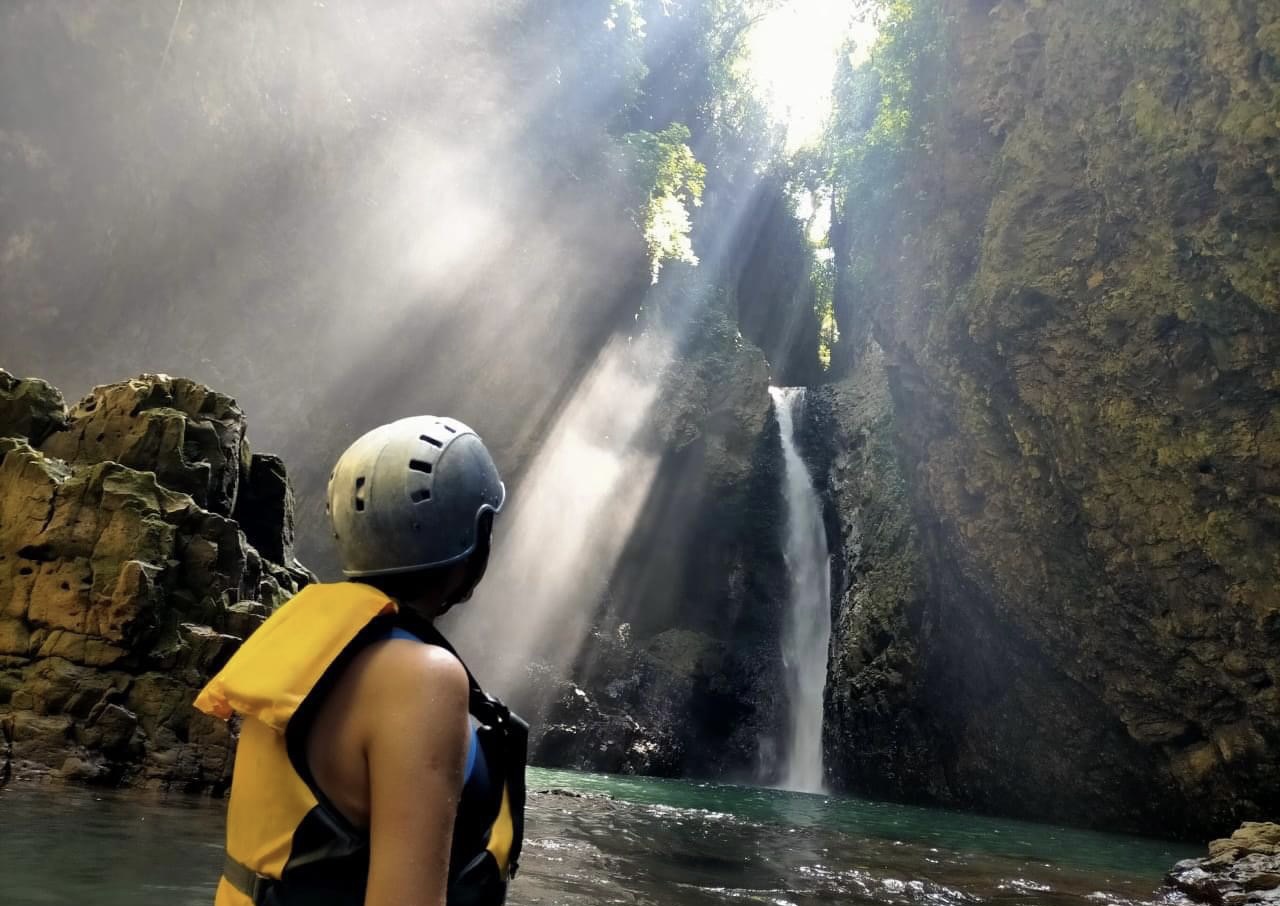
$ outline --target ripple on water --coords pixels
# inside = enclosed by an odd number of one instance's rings
[[[822,904],[956,906],[981,903],[1057,906],[1089,902],[1104,906],[1139,906],[1155,902],[1160,872],[1184,854],[1178,848],[1148,841],[1034,826],[775,791],[534,770],[530,778],[570,789],[529,796],[527,852],[509,902],[514,906],[712,906],[739,903],[809,906]],[[209,906],[220,865],[224,803],[176,796],[106,793],[54,787],[0,789],[0,902],[5,906]]]

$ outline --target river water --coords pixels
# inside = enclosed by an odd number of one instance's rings
[[[1130,904],[1155,902],[1162,871],[1194,851],[1164,842],[989,819],[953,813],[774,790],[531,769],[527,847],[509,904],[673,904],[679,906],[755,903],[802,906],[813,904]],[[73,904],[77,906],[209,906],[221,860],[223,803],[206,799],[52,786],[0,788],[0,905]]]

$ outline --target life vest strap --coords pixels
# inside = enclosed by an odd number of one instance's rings
[[[231,886],[248,898],[257,906],[263,903],[270,887],[274,883],[274,879],[264,876],[235,859],[228,852],[225,857],[222,874]]]

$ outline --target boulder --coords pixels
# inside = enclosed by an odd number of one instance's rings
[[[736,653],[728,643],[687,629],[671,629],[647,639],[633,639],[628,623],[610,632],[595,630],[587,646],[589,662],[565,672],[541,663],[530,668],[528,683],[517,704],[535,717],[530,746],[536,764],[574,769],[660,776],[767,776],[772,766],[759,763],[761,732],[758,711],[777,707],[772,701],[745,700],[745,690],[765,698],[772,673],[770,661],[750,648]]]
[[[1230,838],[1214,840],[1209,845],[1208,858],[1183,860],[1177,864],[1167,877],[1168,883],[1195,902],[1214,904],[1214,906],[1246,906],[1250,904],[1280,904],[1280,825],[1273,823],[1245,822]]]
[[[540,702],[536,709],[541,718],[533,725],[530,746],[534,761],[538,764],[580,770],[655,776],[679,776],[682,749],[668,727],[647,726],[615,703],[607,702],[541,664],[530,669],[531,686]]]

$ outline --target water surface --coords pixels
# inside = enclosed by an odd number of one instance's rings
[[[1190,848],[1156,841],[855,800],[743,787],[530,769],[529,833],[521,871],[508,899],[511,904],[673,904],[677,906],[754,903],[799,906],[815,904],[1131,904],[1156,902],[1162,873],[1177,860],[1198,853]],[[209,906],[220,865],[224,803],[207,799],[50,786],[0,788],[0,905],[73,904],[77,906]]]

